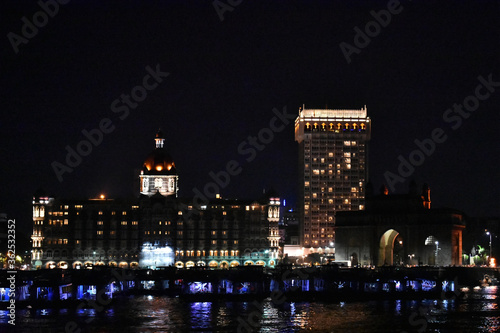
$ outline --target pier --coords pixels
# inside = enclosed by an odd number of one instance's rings
[[[274,269],[266,269],[260,266],[247,266],[231,268],[226,270],[213,270],[206,268],[182,269],[170,267],[154,270],[143,269],[137,270],[103,267],[97,267],[87,270],[63,270],[59,269],[28,271],[19,271],[16,275],[16,305],[21,306],[81,306],[82,301],[100,303],[106,305],[117,299],[131,295],[164,295],[196,301],[225,300],[241,301],[266,298],[278,293],[289,301],[300,300],[310,300],[331,301],[338,300],[403,299],[438,298],[445,293],[459,292],[460,288],[467,287],[471,288],[496,282],[500,276],[499,268],[479,267],[400,267],[395,266],[374,268],[347,268],[334,265],[323,266],[299,268],[291,266],[280,266]],[[3,283],[0,287],[0,307],[8,306],[9,301],[9,286]],[[6,281],[7,271],[0,271],[0,281]]]

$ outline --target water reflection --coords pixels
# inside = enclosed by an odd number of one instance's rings
[[[206,329],[211,327],[212,315],[211,317],[212,302],[195,302],[191,304],[190,318],[191,326],[194,330],[198,330],[202,328]]]
[[[498,288],[489,288],[478,291],[470,290],[464,299],[459,301],[451,299],[414,301],[400,300],[357,303],[345,302],[328,303],[316,302],[285,302],[277,306],[270,300],[246,302],[191,302],[178,298],[144,296],[125,299],[102,311],[94,309],[18,309],[17,314],[17,322],[28,328],[48,328],[43,332],[52,332],[63,331],[67,322],[75,321],[83,332],[210,332],[237,332],[239,327],[241,332],[247,332],[253,329],[257,332],[299,332],[303,331],[344,333],[351,332],[416,332],[425,325],[426,331],[443,333],[468,332],[499,332],[500,310],[498,306]],[[7,327],[8,311],[0,310],[0,331]]]

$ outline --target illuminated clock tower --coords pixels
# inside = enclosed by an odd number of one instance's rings
[[[140,177],[140,193],[149,196],[159,193],[164,196],[169,196],[173,195],[177,197],[178,187],[178,177],[174,163],[171,157],[164,148],[164,141],[165,141],[163,133],[159,130],[156,135],[155,140],[155,150],[151,152],[144,162]]]

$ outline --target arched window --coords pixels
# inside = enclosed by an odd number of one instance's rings
[[[345,129],[349,129],[349,123],[345,123]]]
[[[360,126],[363,131],[365,128],[365,124],[362,123]]]
[[[357,126],[357,125],[355,122],[353,125],[353,129],[356,130]]]
[[[337,129],[340,130],[342,126],[341,123],[338,123],[337,125]]]

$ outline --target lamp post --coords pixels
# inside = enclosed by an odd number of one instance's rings
[[[435,264],[437,267],[438,263],[438,256],[439,250],[442,248],[439,248],[439,243],[437,240],[435,243],[436,247],[435,254]]]
[[[486,235],[490,236],[489,237],[489,249],[490,247],[489,251],[490,249],[489,253],[489,257],[492,258],[492,233],[491,233],[488,231],[486,231]]]

